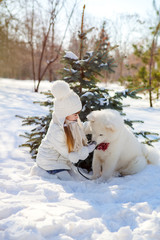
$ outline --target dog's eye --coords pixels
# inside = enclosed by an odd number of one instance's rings
[[[99,136],[103,136],[103,134],[99,134]]]

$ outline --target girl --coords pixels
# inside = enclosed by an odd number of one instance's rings
[[[75,168],[73,164],[78,162],[80,160],[84,160],[88,157],[89,153],[95,149],[96,145],[95,143],[88,145],[86,137],[83,130],[82,124],[79,118],[79,113],[82,108],[82,105],[79,97],[74,91],[70,89],[69,84],[61,80],[56,80],[53,84],[51,91],[55,99],[54,104],[54,110],[50,124],[49,128],[45,137],[42,141],[39,147],[37,156],[36,161],[38,166],[46,171],[51,174],[56,174],[58,178],[66,180],[71,179],[71,176],[75,176]]]

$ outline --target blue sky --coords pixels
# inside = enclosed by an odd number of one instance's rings
[[[87,13],[96,17],[101,18],[101,17],[110,18],[118,13],[127,13],[132,14],[136,13],[143,17],[147,16],[147,14],[153,11],[153,4],[152,6],[153,0],[81,0],[80,3],[80,4],[82,7],[85,3],[86,5],[86,13]],[[160,4],[159,0],[156,0],[158,6],[160,7]]]

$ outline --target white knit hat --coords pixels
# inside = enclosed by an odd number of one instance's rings
[[[68,116],[78,112],[82,109],[82,104],[80,99],[78,95],[71,89],[70,88],[69,84],[62,80],[58,80],[54,82],[51,89],[51,93],[52,93],[55,99],[54,102],[54,113],[56,116],[57,120],[61,123],[63,122],[64,123],[65,118]]]

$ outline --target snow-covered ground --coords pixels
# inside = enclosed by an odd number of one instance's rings
[[[104,183],[99,183],[87,180],[81,181],[61,181],[50,175],[42,176],[30,176],[30,170],[34,163],[27,151],[18,147],[25,140],[18,135],[30,128],[21,126],[21,119],[15,117],[16,114],[26,116],[45,114],[47,109],[31,102],[43,99],[43,95],[33,92],[33,82],[29,81],[20,81],[5,79],[0,79],[0,239],[3,240],[96,240],[160,240],[160,167],[156,166],[148,165],[144,171],[134,175],[121,178],[115,177]],[[128,118],[133,119],[144,120],[145,124],[136,124],[136,130],[145,130],[160,133],[160,102],[156,103],[154,108],[148,108],[148,100],[137,100],[129,99],[124,101],[132,105],[125,110]],[[50,83],[45,82],[41,84],[41,89],[46,90],[50,88]],[[160,150],[160,142],[154,144],[156,148]]]

